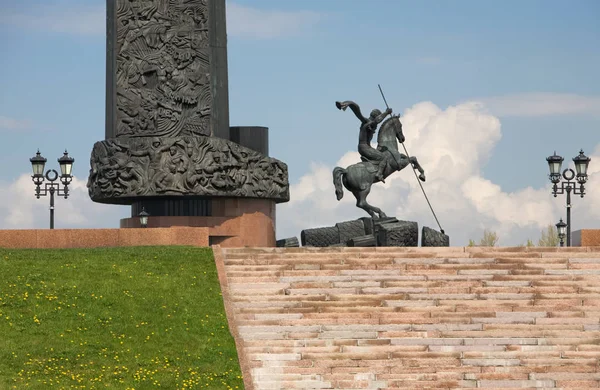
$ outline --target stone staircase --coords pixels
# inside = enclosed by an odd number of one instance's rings
[[[600,387],[600,248],[231,248],[214,248],[230,324],[237,344],[247,389],[449,389],[472,388],[533,389],[576,389]]]

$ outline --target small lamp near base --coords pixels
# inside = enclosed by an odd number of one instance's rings
[[[142,210],[139,214],[140,222],[140,226],[143,228],[147,228],[148,220],[148,216],[149,218],[150,214],[146,212],[144,208],[142,208]]]
[[[560,246],[563,247],[564,245],[564,239],[566,235],[566,232],[567,224],[563,222],[562,217],[559,222],[556,225],[557,230],[558,232],[558,236],[560,240]]]

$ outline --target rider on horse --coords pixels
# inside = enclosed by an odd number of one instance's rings
[[[359,137],[358,151],[363,158],[367,161],[369,161],[378,166],[378,170],[376,174],[377,179],[385,183],[383,175],[388,164],[387,159],[384,153],[385,150],[379,150],[372,147],[370,143],[376,130],[378,125],[384,120],[387,115],[392,113],[392,109],[388,108],[383,114],[378,108],[371,111],[369,118],[365,118],[362,114],[358,105],[352,101],[345,101],[343,102],[336,102],[336,107],[344,111],[349,107],[361,122]]]

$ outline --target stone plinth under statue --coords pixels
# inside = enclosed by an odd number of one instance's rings
[[[339,246],[362,247],[380,246],[385,247],[418,247],[418,223],[411,221],[401,221],[393,217],[379,218],[364,218],[337,223],[333,226],[301,230],[301,240],[302,246],[323,247]],[[421,245],[423,247],[449,246],[449,236],[428,227],[423,227]],[[280,240],[278,245],[283,246],[293,238]]]
[[[121,221],[121,227],[135,227],[138,223],[137,216],[142,209],[150,214],[149,226],[205,226],[211,229],[214,243],[226,240],[244,245],[275,246],[275,204],[290,200],[287,164],[268,156],[268,129],[264,127],[229,127],[225,0],[148,1],[107,0],[107,71],[105,140],[95,143],[90,159],[89,194],[93,201],[110,204],[131,205],[131,217]]]

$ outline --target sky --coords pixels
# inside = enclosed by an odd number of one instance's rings
[[[484,228],[498,233],[500,246],[519,245],[539,238],[541,229],[565,217],[565,196],[552,197],[545,158],[555,151],[570,164],[581,148],[592,158],[586,197],[573,197],[572,230],[600,227],[600,2],[593,0],[506,0],[502,1],[386,0],[227,0],[227,13],[230,121],[231,126],[269,126],[270,155],[288,163],[291,201],[277,206],[277,238],[299,236],[301,230],[366,216],[348,191],[339,203],[335,198],[331,172],[335,166],[345,167],[358,161],[357,144],[359,123],[350,111],[338,111],[333,103],[339,100],[355,100],[365,112],[386,108],[376,85],[381,85],[391,108],[401,116],[408,152],[416,156],[428,175],[424,188],[452,245],[460,246],[481,238]],[[48,199],[35,199],[29,161],[38,148],[49,161],[48,168],[59,169],[56,160],[66,147],[75,161],[71,197],[57,200],[56,228],[118,227],[118,219],[130,216],[130,207],[95,204],[88,198],[86,186],[92,144],[104,138],[105,40],[105,0],[0,0],[0,175],[0,229],[44,228],[48,226]],[[408,167],[374,186],[368,201],[399,219],[417,221],[420,226],[438,227],[412,173]]]

